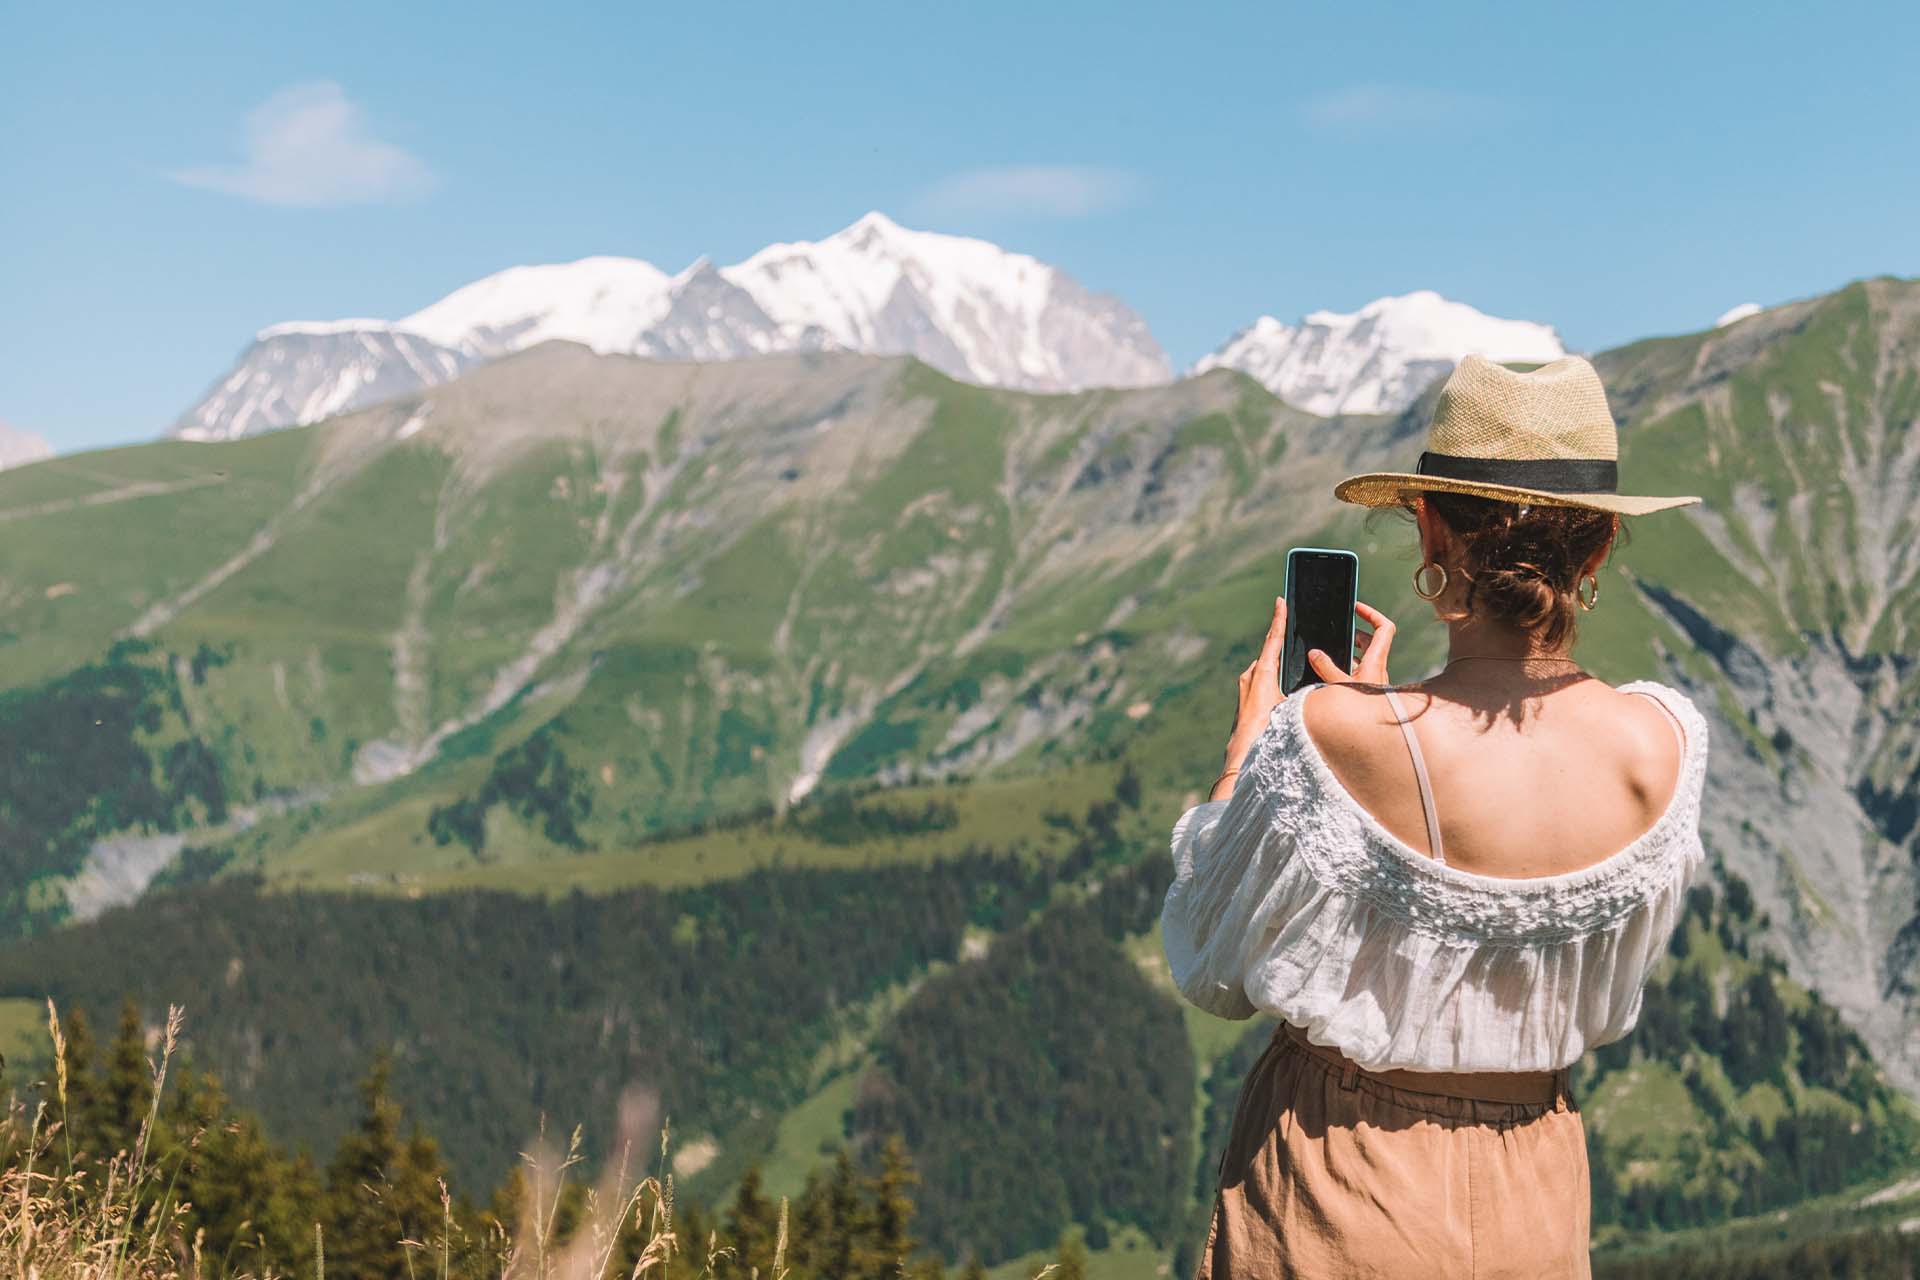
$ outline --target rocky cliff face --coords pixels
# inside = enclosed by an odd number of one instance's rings
[[[1643,538],[1664,544],[1636,559],[1635,584],[1661,664],[1717,716],[1707,832],[1732,866],[1751,881],[1797,971],[1842,1006],[1906,1088],[1919,1087],[1920,896],[1915,821],[1920,809],[1920,672],[1920,285],[1878,278],[1695,336],[1636,344],[1599,359],[1618,414],[1626,419],[1625,471],[1708,499],[1674,530],[1648,522]]]
[[[288,324],[263,330],[219,382],[173,424],[170,435],[195,442],[233,439],[296,423],[316,421],[418,389],[442,384],[479,363],[471,354],[439,345],[420,335],[396,331],[378,321],[346,321],[323,324]]]

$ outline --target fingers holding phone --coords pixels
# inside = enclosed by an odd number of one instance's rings
[[[1389,686],[1388,664],[1391,647],[1397,630],[1396,625],[1386,614],[1363,602],[1356,602],[1355,613],[1372,630],[1356,634],[1356,664],[1353,677],[1358,682]]]
[[[1386,685],[1391,683],[1388,673],[1388,662],[1396,625],[1385,614],[1365,603],[1356,601],[1353,607],[1354,616],[1372,628],[1368,633],[1355,630],[1353,641],[1355,660],[1351,672],[1337,663],[1325,649],[1312,648],[1307,655],[1308,668],[1324,683],[1358,683]]]

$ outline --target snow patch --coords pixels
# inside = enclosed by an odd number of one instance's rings
[[[395,328],[390,322],[375,318],[347,318],[330,321],[294,321],[278,323],[259,330],[255,335],[256,342],[284,336],[327,336],[348,333],[367,332],[388,333]]]
[[[1293,406],[1325,416],[1343,413],[1392,413],[1405,409],[1468,353],[1503,362],[1547,362],[1567,354],[1555,330],[1544,324],[1493,317],[1428,289],[1376,300],[1352,313],[1313,311],[1294,326],[1264,315],[1194,366],[1196,375],[1221,366],[1247,372]]]

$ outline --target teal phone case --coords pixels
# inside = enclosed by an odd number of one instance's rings
[[[1299,682],[1289,683],[1290,674],[1286,668],[1287,655],[1291,652],[1294,637],[1295,613],[1292,607],[1292,596],[1295,556],[1302,554],[1320,554],[1346,558],[1352,562],[1354,591],[1356,603],[1358,598],[1359,568],[1357,554],[1350,550],[1341,548],[1295,547],[1288,550],[1284,593],[1289,603],[1287,627],[1283,637],[1281,683],[1283,694],[1299,687]],[[1352,610],[1348,610],[1347,620],[1347,643],[1344,659],[1350,671],[1356,627]]]

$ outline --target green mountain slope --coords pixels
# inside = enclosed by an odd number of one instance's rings
[[[843,358],[678,367],[602,358],[556,344],[491,367],[419,404],[394,404],[315,429],[270,437],[290,499],[236,529],[208,528],[194,555],[139,567],[79,553],[104,528],[154,527],[179,544],[193,513],[135,498],[62,511],[55,526],[22,514],[3,568],[21,603],[3,620],[23,634],[61,637],[76,657],[120,633],[149,638],[165,652],[220,654],[187,702],[196,722],[209,725],[234,792],[326,797],[315,809],[253,835],[249,863],[269,874],[304,841],[411,803],[421,811],[377,834],[394,842],[423,830],[430,809],[466,798],[498,817],[482,800],[493,758],[538,731],[591,795],[576,826],[579,844],[604,846],[802,795],[820,780],[973,772],[1083,752],[1131,733],[1158,691],[1157,672],[1192,663],[1213,641],[1176,603],[1230,567],[1278,554],[1213,535],[1237,504],[1255,514],[1326,479],[1329,463],[1252,494],[1256,463],[1313,423],[1228,374],[1155,391],[1041,398],[962,387],[909,362]],[[82,484],[83,460],[61,460],[49,474],[0,479],[0,515],[29,508],[14,489]],[[524,857],[555,850],[508,825],[471,852]],[[55,563],[91,631],[44,615]],[[204,448],[201,481],[233,470],[224,445]],[[410,851],[397,847],[385,869],[404,869]],[[172,446],[152,459],[180,471]],[[49,675],[50,658],[19,676]]]
[[[566,957],[592,943],[609,977],[637,958],[697,990],[701,971],[561,925],[578,889],[650,913],[817,873],[938,884],[971,848],[1012,852],[1050,896],[1088,889],[1088,815],[1128,784],[1135,799],[1101,868],[1149,856],[1218,760],[1233,674],[1248,659],[1292,543],[1334,541],[1361,551],[1363,594],[1403,622],[1395,674],[1411,679],[1438,658],[1442,636],[1410,593],[1411,531],[1328,501],[1335,478],[1417,453],[1431,398],[1397,418],[1315,419],[1226,371],[1156,389],[1045,396],[966,387],[906,360],[829,356],[664,366],[550,343],[413,398],[312,427],[225,445],[153,445],[60,459],[0,475],[0,639],[8,653],[0,734],[49,744],[37,768],[0,777],[10,929],[38,929],[134,896],[155,873],[183,889],[0,959],[0,995],[215,1004],[195,1046],[280,1124],[282,1100],[352,1078],[379,1043],[411,1040],[430,1004],[328,995],[330,977],[368,959],[311,938],[309,917],[343,938],[385,938],[380,982],[430,975],[434,1014],[521,1037],[457,1084],[398,1083],[474,1168],[509,1157],[525,1105],[481,1125],[475,1099],[528,1095],[545,986],[465,992],[460,949],[419,950],[475,912]],[[1836,1116],[1879,1130],[1892,1104],[1855,1078],[1867,1061],[1902,1089],[1920,1086],[1913,970],[1920,931],[1920,679],[1911,656],[1920,618],[1920,284],[1879,278],[1706,333],[1640,342],[1596,357],[1621,422],[1626,487],[1703,493],[1707,506],[1644,522],[1616,557],[1582,654],[1606,678],[1656,676],[1684,686],[1714,719],[1706,834],[1718,860],[1751,889],[1745,951],[1692,926],[1642,1030],[1670,1036],[1659,1053],[1595,1070],[1588,1097],[1628,1184],[1653,1187],[1621,1221],[1664,1228],[1743,1209],[1785,1166],[1868,1159],[1817,1135]],[[694,1076],[673,1086],[720,1152],[700,1186],[716,1195],[750,1159],[801,1167],[824,1135],[870,1138],[882,1123],[950,1130],[969,1103],[891,1112],[874,1099],[929,1066],[900,1036],[953,1037],[972,1025],[958,914],[939,937],[769,1028],[765,1064],[694,1047]],[[577,1076],[553,1075],[542,1104],[588,1107],[642,1060],[585,1047],[618,1001],[590,983],[565,995]],[[1172,1228],[1129,1191],[1070,1183],[1057,1191],[1082,1223],[1166,1245]],[[312,1079],[258,1073],[258,1037],[292,1035],[300,1018],[349,1024]],[[1715,1018],[1788,1027],[1773,1076],[1699,1037],[1704,982]],[[276,1008],[241,975],[296,937],[314,967],[310,1006]],[[1155,1131],[1175,1145],[1203,1132],[1221,1033],[1182,1014],[1197,1079],[1189,1121]],[[1133,928],[1090,948],[1103,991],[1151,974],[1151,940]],[[975,1240],[960,1169],[929,1190],[930,1222],[953,1242]],[[266,919],[149,955],[133,940],[157,921],[190,936],[199,912]],[[85,727],[77,697],[119,698],[85,751],[45,729]],[[705,1043],[664,1005],[651,1014],[661,1047]],[[1007,1013],[1007,1028],[1053,1022],[1038,991]],[[319,1109],[301,1136],[321,1142],[338,1118]],[[841,921],[782,955],[833,946]],[[1031,1223],[1006,1248],[1044,1245]]]

